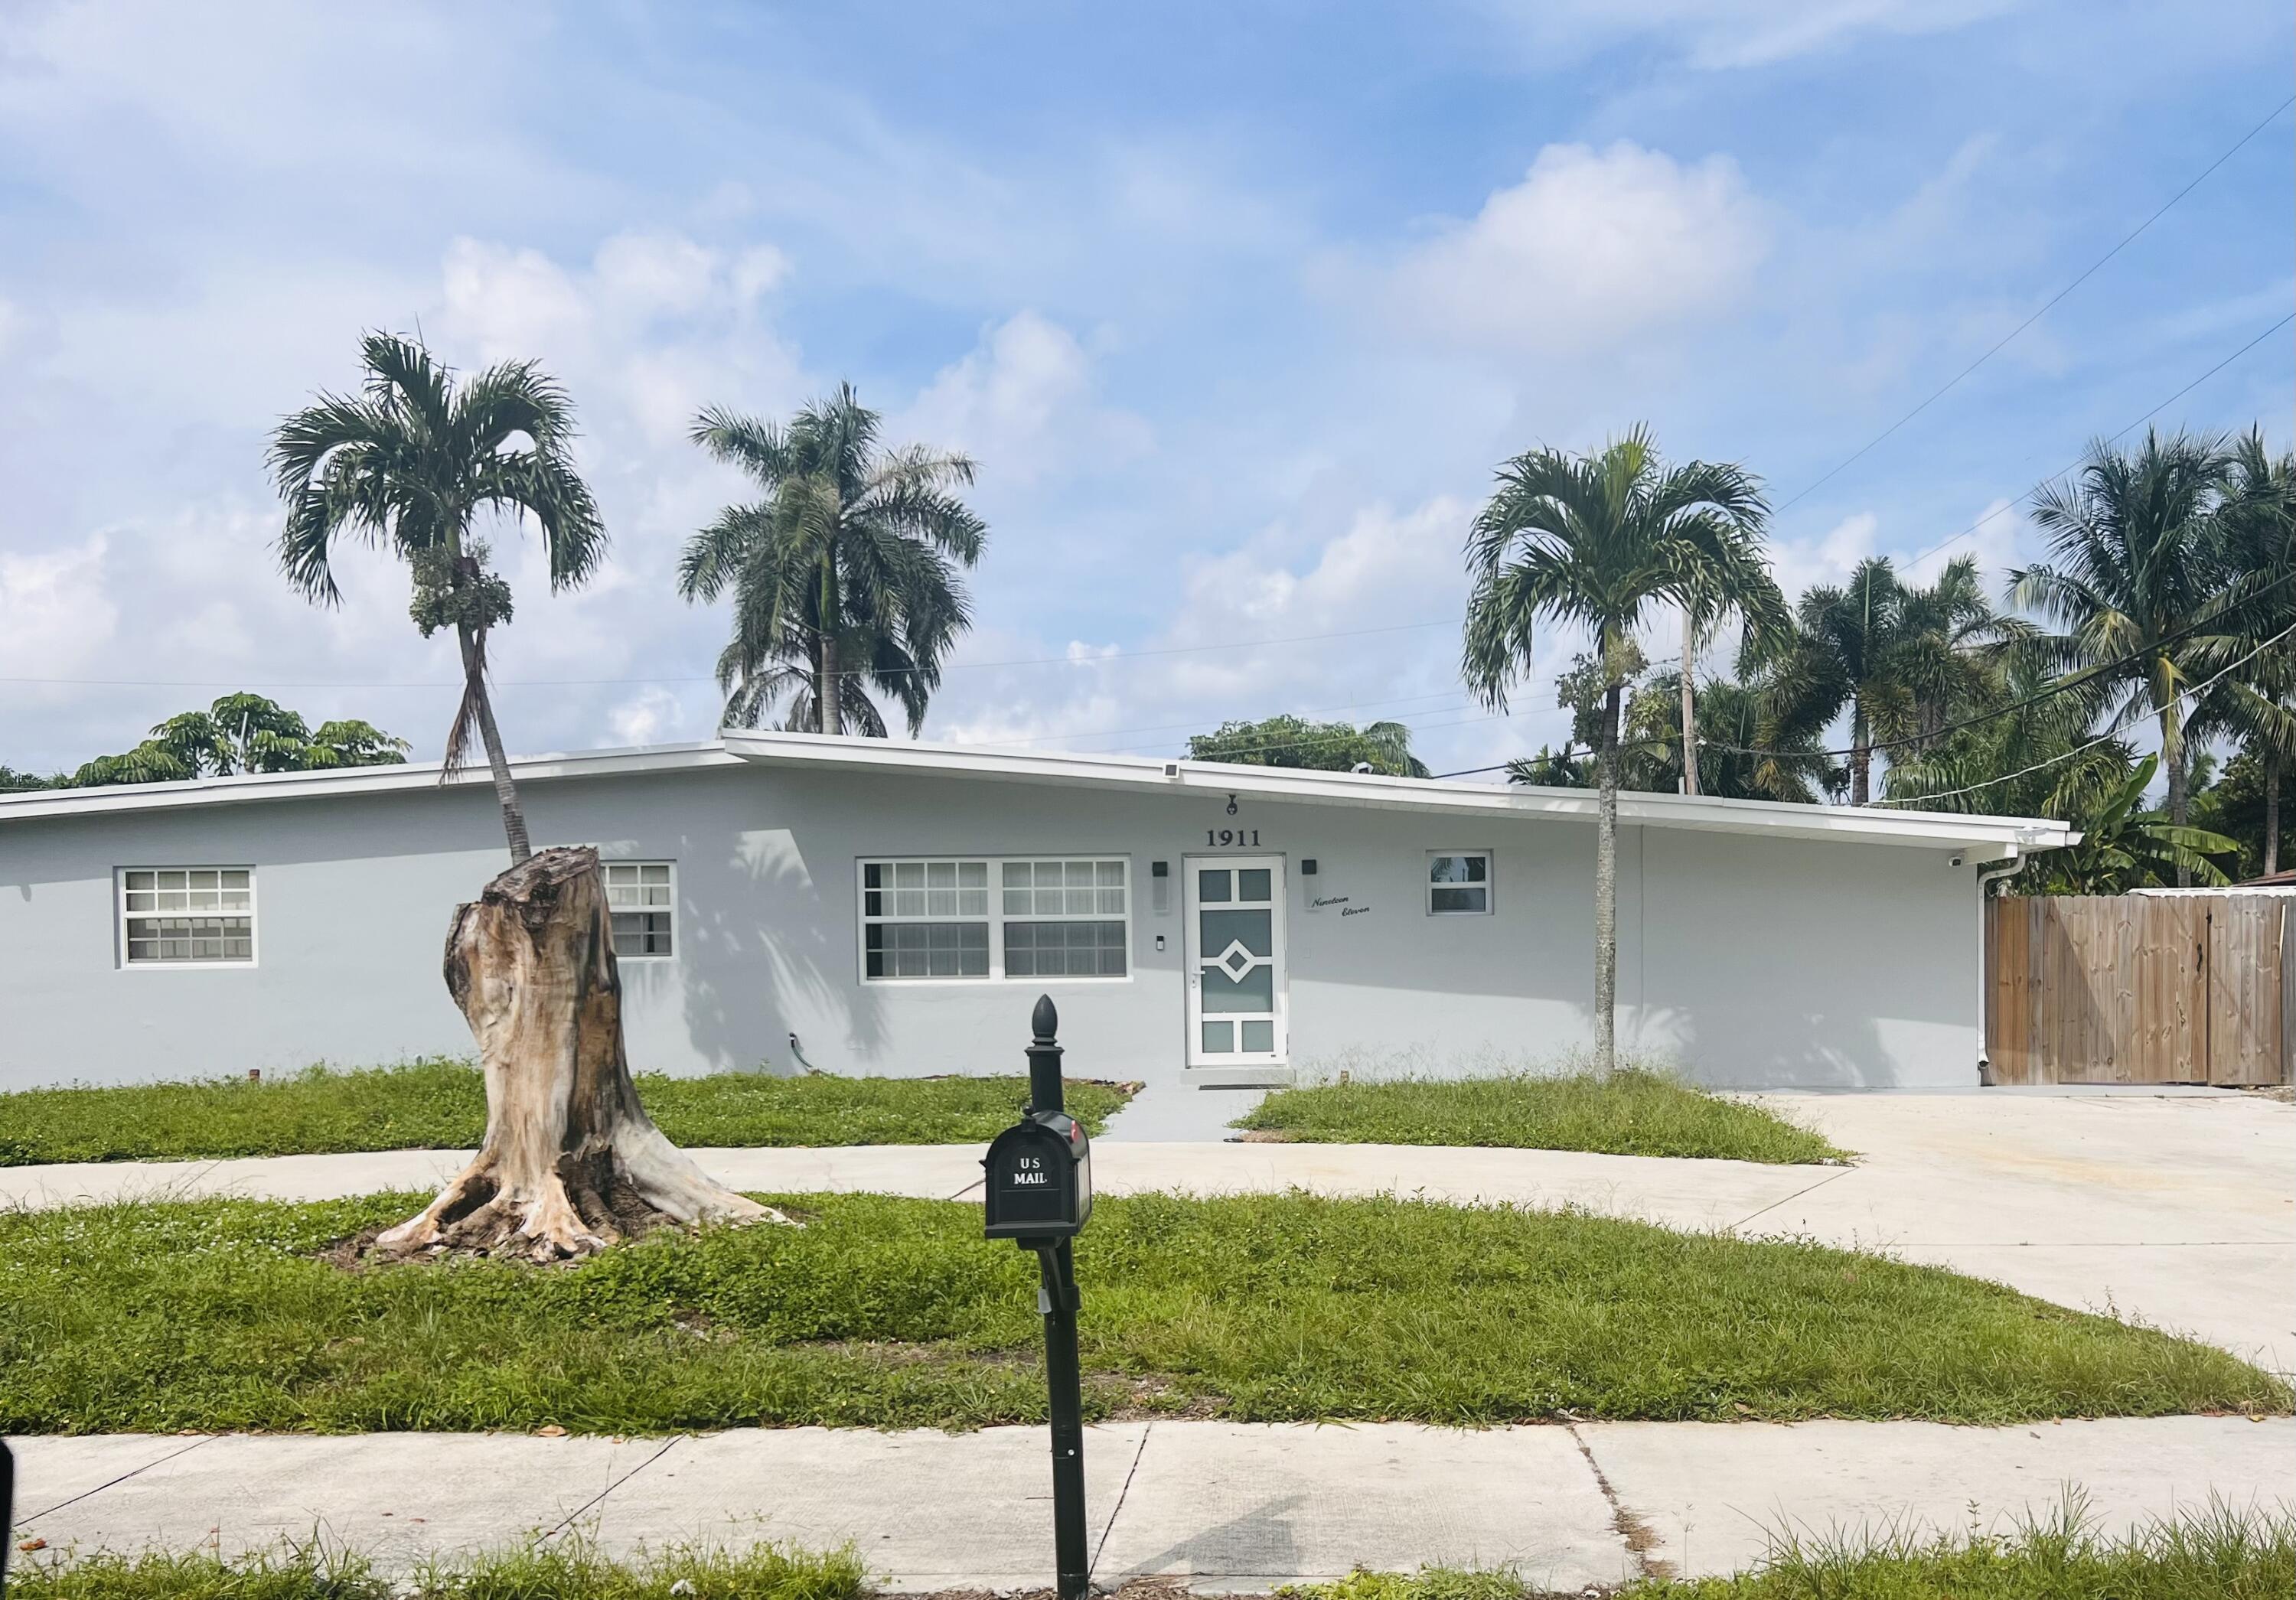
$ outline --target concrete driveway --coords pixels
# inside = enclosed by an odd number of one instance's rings
[[[1102,1192],[1400,1194],[1458,1203],[1570,1206],[1681,1227],[1813,1238],[1950,1267],[2070,1306],[2107,1312],[2208,1340],[2282,1373],[2296,1372],[2296,1106],[2237,1095],[2036,1094],[1998,1090],[1951,1094],[1770,1095],[1754,1097],[1860,1155],[1848,1167],[1785,1167],[1534,1151],[1399,1146],[1104,1141],[1095,1147],[1095,1181]],[[440,1186],[467,1153],[418,1151],[217,1162],[129,1163],[0,1169],[0,1203],[43,1205],[158,1194],[247,1194],[296,1200]],[[865,1191],[955,1199],[978,1182],[980,1149],[965,1146],[694,1150],[718,1179],[751,1191]]]

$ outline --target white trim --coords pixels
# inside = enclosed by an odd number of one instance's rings
[[[1013,751],[983,747],[726,728],[720,732],[724,749],[735,757],[761,763],[861,771],[896,770],[922,775],[1152,792],[1177,790],[1424,812],[1594,819],[1597,800],[1592,792],[1070,752]],[[2079,841],[2079,832],[2056,820],[1874,808],[1848,808],[1632,791],[1619,797],[1619,819],[1630,825],[2011,854],[2062,847]]]
[[[876,854],[855,858],[857,981],[863,985],[899,988],[964,987],[1013,984],[1111,985],[1132,983],[1137,968],[1134,922],[1137,906],[1134,862],[1129,851],[1112,849],[1058,849],[1004,855],[943,851],[926,854]],[[988,971],[983,975],[933,977],[872,977],[867,973],[869,926],[921,923],[984,923],[988,930]],[[987,869],[988,912],[980,916],[965,915],[906,916],[889,912],[873,918],[866,913],[866,870],[871,865],[889,866],[905,863],[984,864]],[[1015,977],[1005,972],[1005,931],[1006,923],[1120,922],[1123,933],[1124,972],[1119,974],[1035,974]],[[1008,865],[1041,861],[1118,863],[1123,868],[1125,908],[1120,916],[1109,914],[1006,913],[1004,908],[1004,868]],[[896,890],[889,882],[878,892],[890,897]]]
[[[1423,915],[1429,917],[1464,917],[1493,915],[1496,908],[1496,850],[1488,847],[1456,847],[1427,849],[1423,866]],[[1431,876],[1431,864],[1437,858],[1454,857],[1481,857],[1486,873],[1480,885],[1452,883],[1438,885]],[[1435,890],[1438,887],[1453,888],[1481,887],[1484,892],[1484,902],[1480,911],[1437,910],[1432,904]]]
[[[115,969],[123,972],[246,970],[257,969],[260,962],[259,873],[252,863],[134,864],[114,867],[113,929],[115,942]],[[166,960],[132,961],[128,950],[128,924],[132,915],[152,921],[174,917],[242,917],[247,920],[250,954],[246,959]],[[127,877],[131,872],[246,872],[248,878],[246,911],[171,912],[154,910],[132,914],[127,906]]]
[[[611,918],[617,911],[611,898],[613,868],[657,866],[668,868],[669,901],[664,908],[642,906],[621,907],[623,915],[650,915],[666,911],[669,920],[670,950],[666,954],[626,956],[616,952],[618,964],[647,964],[677,961],[684,952],[684,935],[680,927],[677,862],[673,858],[650,857],[601,857],[601,885],[606,895],[611,935]]]
[[[1185,1065],[1191,1081],[1257,1082],[1233,1074],[1287,1069],[1290,1057],[1287,923],[1289,883],[1288,859],[1284,853],[1218,853],[1183,855]],[[1203,1046],[1202,967],[1214,964],[1210,954],[1200,949],[1201,902],[1198,872],[1210,867],[1270,871],[1270,952],[1266,961],[1270,970],[1272,1051],[1207,1052]],[[1225,1018],[1239,1028],[1235,1038],[1241,1046],[1240,1019],[1233,1013]],[[1235,903],[1214,902],[1213,908],[1236,909]],[[1223,1076],[1207,1080],[1206,1071]],[[1232,981],[1242,975],[1231,972]]]
[[[513,758],[510,771],[521,784],[734,767],[747,762],[1079,786],[1136,792],[1185,790],[1306,803],[1333,803],[1427,813],[1592,820],[1596,801],[1591,792],[1068,752],[1022,751],[928,743],[727,728],[713,742]],[[1980,852],[1979,860],[2064,847],[2079,841],[2078,830],[2049,819],[1797,804],[1635,791],[1620,796],[1619,818],[1629,825]],[[0,825],[49,817],[175,809],[184,807],[487,786],[491,779],[483,763],[445,779],[437,762],[0,795]]]
[[[447,778],[438,762],[258,775],[0,795],[0,824],[56,816],[152,811],[199,806],[463,788],[490,789],[492,778],[483,760]],[[741,766],[744,763],[715,742],[625,748],[514,758],[508,763],[514,781],[522,783]]]

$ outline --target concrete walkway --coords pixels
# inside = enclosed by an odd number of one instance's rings
[[[2296,1107],[2248,1096],[1972,1094],[1767,1095],[1762,1103],[1861,1154],[1849,1167],[1787,1167],[1498,1149],[1103,1141],[1095,1145],[1095,1180],[1101,1192],[1399,1194],[1460,1203],[1569,1206],[1685,1228],[1806,1236],[1948,1267],[2077,1308],[2105,1311],[2208,1340],[2283,1373],[2296,1371]],[[135,1197],[233,1194],[306,1201],[390,1189],[434,1190],[467,1159],[467,1152],[414,1152],[209,1162],[135,1162],[0,1169],[0,1203],[43,1206]],[[693,1153],[720,1180],[752,1192],[864,1191],[947,1198],[968,1195],[980,1177],[978,1146],[698,1150]]]
[[[2108,1530],[2206,1506],[2211,1495],[2238,1506],[2278,1506],[2296,1488],[2296,1421],[2182,1417],[2063,1423],[1981,1431],[1916,1423],[1626,1424],[1456,1431],[1400,1424],[1322,1427],[1182,1421],[1098,1426],[1086,1434],[1087,1500],[1099,1579],[1177,1574],[1208,1588],[1250,1588],[1341,1575],[1353,1566],[1513,1565],[1536,1583],[1564,1590],[1668,1569],[1685,1576],[1736,1570],[1759,1560],[1773,1533],[1880,1530],[1900,1522],[1954,1532],[2050,1514],[2074,1483]],[[850,1541],[888,1587],[905,1589],[1046,1584],[1051,1564],[1048,1445],[1043,1430],[1001,1428],[969,1434],[802,1429],[630,1440],[495,1435],[37,1438],[20,1440],[19,1539],[39,1538],[57,1550],[265,1547],[316,1534],[369,1554],[390,1570],[544,1538],[588,1537],[611,1555],[671,1543],[790,1539],[820,1549]]]

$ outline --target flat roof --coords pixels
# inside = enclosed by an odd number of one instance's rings
[[[746,766],[872,772],[1147,792],[1193,790],[1291,802],[1462,815],[1592,819],[1597,802],[1592,791],[1245,766],[1221,763],[728,728],[712,741],[513,758],[511,770],[521,784]],[[1984,860],[2069,846],[2079,836],[2068,824],[2045,819],[1919,811],[1884,806],[1852,808],[1627,791],[1619,797],[1620,820],[1634,825],[1966,850]],[[449,779],[431,762],[0,795],[0,824],[52,817],[130,814],[203,806],[378,794],[491,783],[482,760]]]

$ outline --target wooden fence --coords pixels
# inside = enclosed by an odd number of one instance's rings
[[[2003,898],[1988,903],[1986,923],[1986,1019],[1988,1054],[1997,1083],[2201,1083],[2230,1086],[2296,1081],[2296,897],[2256,894]]]

